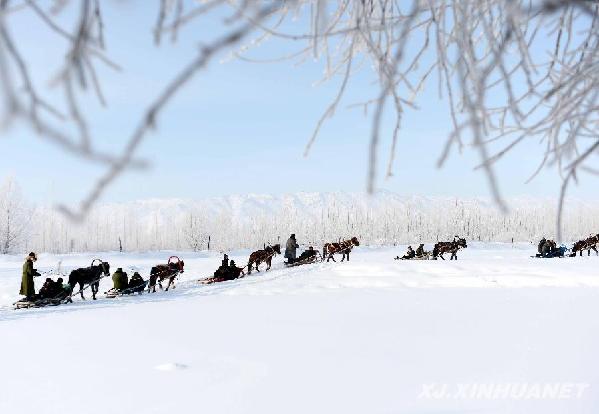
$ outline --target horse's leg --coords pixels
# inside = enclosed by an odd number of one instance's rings
[[[259,267],[259,265],[262,263],[260,262],[262,261],[258,260],[256,262],[256,271],[259,272],[260,272]]]
[[[164,290],[161,281],[162,283],[162,279],[160,278],[158,278],[157,282],[160,288],[160,290]]]
[[[93,300],[96,300],[96,294],[98,293],[99,289],[99,282],[95,282],[91,287],[92,291],[92,294]]]
[[[445,260],[442,253],[441,254],[440,252],[439,257],[441,257],[442,260]]]
[[[350,259],[350,254],[351,250],[348,250],[347,253],[347,261],[351,260]]]
[[[169,278],[168,285],[167,283],[166,291],[168,291],[170,287],[173,282],[174,278],[170,277],[172,278]]]
[[[266,271],[270,270],[272,261],[272,257],[271,257],[269,258],[268,258],[266,262],[267,264],[267,266]]]
[[[252,266],[253,264],[251,260],[248,264],[248,275],[251,274],[252,270]]]

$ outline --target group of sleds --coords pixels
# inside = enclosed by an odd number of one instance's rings
[[[457,252],[463,248],[467,248],[467,244],[466,239],[455,236],[452,241],[444,242],[437,242],[431,251],[425,251],[424,244],[420,244],[418,248],[414,251],[413,247],[408,245],[407,252],[402,256],[396,256],[394,260],[436,260],[440,258],[445,261],[443,254],[450,253],[450,260],[457,260]]]
[[[286,244],[285,252],[284,256],[286,260],[284,263],[284,267],[294,267],[326,260],[327,262],[331,259],[335,262],[334,254],[342,254],[342,261],[349,260],[350,253],[352,249],[360,244],[357,237],[330,243],[326,243],[323,247],[322,253],[310,246],[297,257],[297,250],[299,246],[296,239],[295,234],[292,233]],[[260,273],[259,267],[262,263],[266,264],[265,272],[271,269],[273,257],[281,253],[281,244],[277,244],[266,246],[260,250],[255,251],[251,253],[247,264],[243,267],[238,267],[233,260],[229,261],[228,256],[225,254],[220,267],[214,272],[213,276],[198,280],[202,284],[209,284],[237,279],[245,276],[247,267],[247,275],[251,274],[253,269]]]
[[[585,239],[580,240],[574,243],[571,249],[569,249],[563,244],[559,246],[557,244],[554,240],[549,240],[543,237],[539,242],[537,248],[537,254],[531,257],[540,258],[558,258],[567,256],[570,257],[576,257],[578,253],[581,257],[585,249],[588,253],[589,257],[592,249],[599,255],[597,247],[599,244],[599,234],[591,235]],[[569,250],[570,254],[566,254]]]
[[[587,251],[589,256],[592,249],[599,255],[597,247],[599,244],[599,233],[574,243],[570,250],[563,244],[558,246],[554,240],[549,240],[543,237],[539,242],[537,248],[537,253],[530,257],[539,258],[545,258],[574,257],[578,255],[582,256],[583,251]],[[452,242],[440,242],[436,243],[431,251],[424,251],[424,244],[420,244],[416,251],[409,245],[406,253],[402,256],[395,257],[395,260],[437,260],[439,257],[444,260],[443,253],[451,253],[450,260],[457,259],[457,252],[463,248],[467,248],[466,239],[455,236]]]
[[[70,272],[66,284],[62,276],[55,281],[48,277],[38,293],[34,290],[34,278],[42,275],[32,266],[37,260],[36,254],[32,252],[27,257],[24,265],[20,293],[24,298],[13,304],[16,309],[55,306],[72,302],[75,296],[80,295],[82,300],[85,300],[84,291],[89,288],[95,301],[99,290],[100,281],[111,276],[109,263],[99,259],[93,260],[89,267],[76,269]],[[108,299],[122,296],[156,292],[156,286],[163,290],[162,282],[168,280],[165,291],[175,287],[174,282],[178,275],[184,272],[184,262],[176,256],[171,256],[166,263],[153,266],[146,280],[137,271],[130,277],[119,267],[112,275],[113,288],[104,293]],[[342,261],[349,258],[350,252],[354,246],[360,246],[356,237],[346,240],[324,244],[322,254],[311,246],[297,257],[296,253],[299,246],[293,233],[286,244],[284,266],[291,267],[327,260],[335,261],[334,254],[342,254]],[[245,276],[245,269],[249,275],[254,269],[259,272],[259,265],[266,263],[266,271],[271,268],[273,256],[281,253],[281,246],[277,244],[251,253],[247,266],[239,267],[225,254],[221,265],[211,277],[199,280],[202,285],[236,279]]]
[[[100,259],[94,259],[89,267],[74,269],[68,276],[68,282],[64,283],[63,277],[58,277],[56,281],[48,276],[39,292],[35,294],[34,283],[34,278],[42,275],[33,267],[33,263],[37,261],[37,255],[32,252],[27,257],[24,265],[20,293],[24,298],[13,304],[16,309],[27,308],[35,308],[49,306],[56,306],[67,303],[72,303],[73,296],[80,295],[82,300],[85,300],[84,291],[89,288],[92,294],[92,299],[96,300],[101,280],[110,276],[110,264]],[[147,281],[137,271],[129,278],[126,272],[119,268],[112,274],[113,288],[104,293],[108,299],[126,295],[141,294],[147,289],[148,293],[156,293],[156,285],[163,289],[162,282],[168,280],[166,290],[174,286],[174,282],[177,276],[184,271],[184,262],[175,256],[171,256],[165,264],[159,264],[152,267]]]

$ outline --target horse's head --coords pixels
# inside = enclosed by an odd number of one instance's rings
[[[75,287],[78,282],[76,275],[76,271],[72,271],[69,275],[68,282],[68,284],[71,288],[72,289]]]
[[[179,257],[175,256],[171,256],[168,260],[167,264],[167,268],[169,269],[176,270],[180,273],[184,273],[184,261],[179,258]]]
[[[273,251],[277,254],[281,254],[280,245],[281,244],[274,244],[276,245],[272,246]]]
[[[354,237],[351,238],[351,243],[355,246],[359,246],[360,244],[358,238],[354,236]]]
[[[467,248],[467,243],[465,238],[458,238],[456,242],[458,246],[463,248]]]
[[[102,270],[102,272],[105,276],[109,276],[110,274],[110,266],[108,262],[102,262],[100,266]]]

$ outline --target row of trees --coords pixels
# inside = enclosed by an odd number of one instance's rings
[[[403,197],[395,194],[383,193],[372,197],[360,194],[299,194],[280,196],[235,196],[192,201],[172,200],[155,200],[98,205],[83,223],[75,223],[53,208],[43,206],[33,207],[23,198],[14,180],[7,180],[0,188],[0,252],[4,254],[31,251],[58,253],[114,250],[135,251],[158,250],[226,250],[238,248],[260,248],[265,243],[284,243],[290,233],[296,233],[301,242],[318,246],[325,242],[356,235],[366,245],[382,245],[416,243],[430,243],[459,235],[475,241],[534,241],[543,236],[554,238],[555,203],[551,200],[512,200],[510,213],[503,214],[485,200],[475,199]],[[599,232],[599,207],[591,203],[571,202],[564,217],[566,240],[575,240]]]

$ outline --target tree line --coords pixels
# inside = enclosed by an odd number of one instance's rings
[[[16,182],[8,178],[0,188],[0,253],[22,253],[28,251],[59,253],[97,251],[207,250],[256,249],[268,244],[283,243],[292,232],[302,244],[319,246],[328,241],[357,236],[363,245],[382,245],[432,243],[458,235],[471,241],[492,242],[532,242],[544,237],[555,238],[554,218],[556,211],[555,200],[530,198],[510,200],[511,211],[504,215],[490,200],[441,197],[428,198],[413,196],[409,197],[384,192],[376,195],[337,193],[301,193],[276,196],[264,195],[231,196],[195,200],[159,199],[97,205],[82,223],[74,222],[52,207],[33,204],[24,198]],[[591,202],[569,201],[564,216],[564,240],[573,241],[599,232],[599,206]]]

